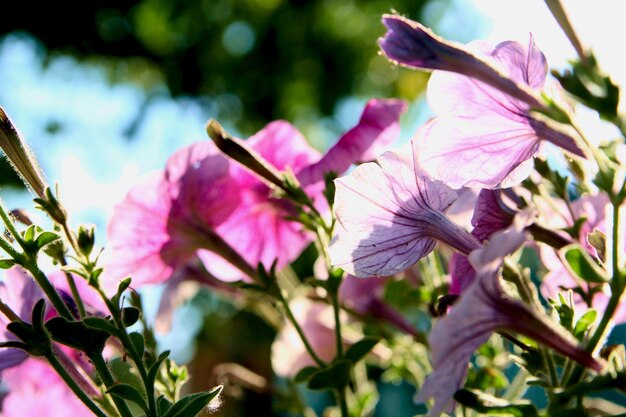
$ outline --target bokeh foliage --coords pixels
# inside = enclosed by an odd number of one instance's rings
[[[131,82],[145,87],[146,101],[133,126],[138,127],[151,100],[164,92],[173,96],[202,100],[217,118],[235,127],[244,135],[252,134],[269,121],[283,118],[293,122],[306,133],[335,111],[337,102],[348,97],[368,98],[376,96],[413,98],[423,90],[426,78],[420,72],[400,71],[377,54],[376,39],[385,32],[379,17],[395,8],[411,18],[418,18],[426,0],[149,0],[137,2],[95,0],[71,3],[41,2],[34,5],[28,2],[5,2],[0,23],[0,41],[5,34],[24,33],[37,39],[47,60],[63,54],[106,68],[111,82]],[[5,174],[5,162],[0,162],[0,184],[16,184]],[[330,130],[341,131],[331,120]],[[131,127],[128,138],[134,135]]]

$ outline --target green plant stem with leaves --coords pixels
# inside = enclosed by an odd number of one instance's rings
[[[101,379],[106,388],[108,389],[115,385],[115,381],[101,353],[97,353],[93,354],[89,354],[89,358],[93,364]],[[112,394],[113,400],[115,404],[122,417],[133,417],[132,413],[124,400]]]
[[[586,350],[593,354],[604,342],[608,336],[608,331],[609,325],[618,306],[624,290],[624,285],[621,267],[621,256],[622,250],[620,244],[621,240],[620,221],[620,202],[613,201],[613,207],[612,244],[612,277],[610,285],[611,289],[611,296],[605,310],[601,320],[586,346]],[[584,368],[577,366],[565,383],[565,386],[570,386],[578,382],[584,373]]]
[[[98,407],[69,374],[68,372],[52,352],[46,356],[47,360],[57,373],[72,391],[89,410],[93,412],[96,417],[109,417]]]

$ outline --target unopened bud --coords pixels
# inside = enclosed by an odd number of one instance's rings
[[[4,152],[13,167],[28,187],[40,197],[44,197],[44,192],[46,185],[43,176],[35,159],[27,145],[23,140],[9,118],[5,111],[0,106],[0,147]]]

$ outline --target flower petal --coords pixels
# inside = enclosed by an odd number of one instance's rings
[[[326,173],[333,172],[337,174],[343,174],[354,163],[370,161],[376,159],[400,134],[399,116],[406,111],[406,104],[403,100],[387,99],[373,99],[368,102],[357,125],[343,135],[335,145],[317,162],[304,168],[297,175],[302,185],[306,186],[323,180]]]
[[[174,268],[193,254],[194,248],[178,236],[171,236],[168,230],[168,218],[172,205],[167,184],[162,171],[150,174],[134,187],[130,191],[122,202],[116,206],[108,227],[108,236],[109,246],[104,254],[103,262],[106,266],[103,277],[106,286],[115,289],[117,282],[130,274],[135,285],[162,282],[170,276]]]
[[[414,140],[419,148],[419,165],[432,176],[454,188],[465,186],[473,186],[485,188],[503,187],[520,182],[528,176],[532,169],[532,160],[529,159],[539,151],[539,140],[530,127],[502,117],[486,115],[475,119],[439,117],[433,120],[418,133],[419,137]]]
[[[430,181],[414,166],[413,150],[405,147],[402,152],[388,152],[379,157],[379,164],[373,163],[362,164],[349,175],[336,180],[335,210],[338,218],[337,234],[330,246],[331,263],[359,277],[378,275],[391,275],[406,269],[434,248],[436,234],[446,234],[453,226],[442,214],[455,200],[456,194],[442,183]],[[456,230],[449,233],[456,234]]]

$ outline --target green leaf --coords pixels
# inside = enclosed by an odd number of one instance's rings
[[[12,259],[0,259],[0,269],[8,269],[14,266],[17,263]]]
[[[295,383],[299,383],[307,381],[317,372],[321,369],[314,366],[308,366],[303,368],[295,375],[293,379]]]
[[[582,340],[583,337],[586,331],[595,321],[597,316],[597,312],[592,309],[588,311],[578,320],[574,329],[574,335],[578,340]]]
[[[566,260],[566,265],[571,272],[587,282],[594,283],[604,283],[608,281],[608,278],[605,271],[600,267],[597,264],[585,250],[579,245],[575,244],[566,246],[562,251],[563,255]]]
[[[95,352],[102,352],[106,341],[110,335],[108,332],[88,326],[82,322],[78,321],[70,321],[62,317],[55,317],[46,322],[46,327],[53,340],[65,345],[69,346],[87,353],[88,355]]]
[[[138,308],[134,307],[126,307],[121,310],[121,315],[124,326],[129,327],[136,323],[140,316],[140,311]]]
[[[24,231],[23,236],[24,241],[28,244],[31,244],[34,240],[35,233],[36,229],[37,226],[33,225],[31,225]]]
[[[31,355],[38,357],[42,357],[51,352],[51,344],[48,333],[45,331],[38,330],[32,325],[20,321],[16,321],[9,324],[5,327],[23,342],[24,348]]]
[[[461,389],[455,393],[454,398],[459,403],[480,413],[487,414],[509,415],[517,417],[533,417],[538,415],[536,408],[530,402],[525,400],[514,402],[510,402],[479,391],[465,389]]]
[[[359,341],[349,347],[345,353],[345,358],[355,363],[359,361],[369,353],[380,340],[380,339],[372,337],[365,337]]]
[[[119,301],[122,295],[130,286],[132,281],[131,277],[128,277],[122,280],[121,280],[118,286],[117,293],[111,299],[112,303],[116,306],[119,306]]]
[[[21,342],[15,341],[8,341],[4,342],[0,342],[0,348],[16,348],[21,349],[27,352],[29,351],[28,346]]]
[[[169,356],[170,352],[171,351],[167,350],[162,352],[157,359],[153,365],[149,368],[146,384],[148,386],[154,385],[158,371],[163,361]]]
[[[348,384],[350,377],[350,373],[353,363],[348,360],[343,359],[333,363],[328,367],[315,373],[310,379],[307,385],[309,389],[316,390],[337,389],[341,389]]]
[[[121,383],[111,386],[107,391],[107,393],[118,397],[124,400],[128,400],[137,404],[143,409],[146,414],[149,414],[149,409],[147,404],[145,400],[139,391],[133,387],[127,384]]]
[[[606,241],[607,239],[605,234],[598,229],[594,229],[594,231],[588,234],[586,238],[588,243],[596,250],[599,258],[601,262],[606,262]]]
[[[119,339],[121,335],[119,331],[115,326],[110,319],[106,319],[97,317],[88,317],[83,319],[83,323],[88,327],[96,329],[101,330]]]
[[[221,385],[220,385],[207,392],[192,394],[182,398],[172,406],[168,410],[162,417],[194,417],[204,409],[213,399],[219,395],[223,388]]]
[[[41,249],[48,244],[60,238],[60,236],[54,232],[44,231],[37,236],[35,240],[35,245],[37,250]]]
[[[566,329],[570,331],[573,329],[574,311],[570,305],[565,299],[561,293],[558,294],[560,304],[554,306],[555,309],[559,317],[559,321],[562,326]],[[568,291],[568,294],[571,298],[571,292]]]
[[[129,337],[135,349],[142,357],[145,349],[145,342],[144,338],[142,334],[138,332],[130,332]]]
[[[171,408],[173,404],[166,398],[162,395],[157,398],[157,405],[158,415],[161,416],[165,415],[170,408]]]

